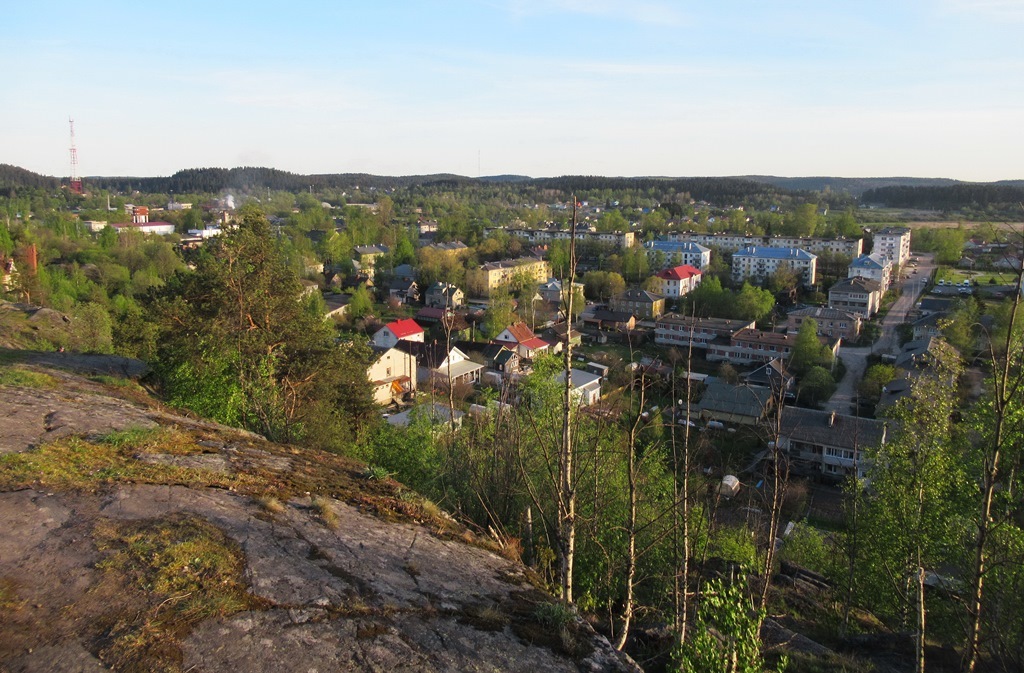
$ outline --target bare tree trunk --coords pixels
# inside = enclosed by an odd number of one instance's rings
[[[994,342],[989,346],[993,364],[994,389],[993,394],[994,427],[991,442],[985,449],[982,480],[982,499],[978,513],[977,530],[974,546],[974,562],[970,604],[970,623],[967,641],[967,658],[964,665],[964,670],[971,673],[975,670],[980,653],[982,615],[984,594],[984,580],[988,564],[987,556],[989,539],[993,526],[992,508],[996,487],[999,481],[1001,453],[1005,439],[1008,408],[1020,391],[1022,381],[1020,373],[1015,371],[1013,348],[1017,347],[1014,334],[1019,316],[1024,273],[1018,271],[1002,354],[996,352]]]
[[[624,602],[621,632],[615,644],[616,649],[622,651],[627,641],[634,610],[634,590],[637,562],[636,540],[637,536],[637,476],[636,443],[645,403],[645,377],[641,371],[639,406],[627,437],[626,455],[627,459],[628,507],[626,526],[627,540],[626,594]]]
[[[758,609],[763,612],[767,610],[768,597],[775,559],[775,551],[785,492],[788,485],[788,461],[782,458],[780,445],[781,427],[781,420],[784,403],[784,392],[780,387],[772,397],[775,403],[770,430],[771,437],[770,450],[772,470],[772,492],[770,506],[769,523],[763,568],[763,582]]]
[[[919,553],[917,572],[917,634],[916,642],[917,658],[917,673],[925,673],[926,622],[925,593],[925,570],[921,562],[920,554]]]
[[[567,326],[564,349],[564,362],[565,382],[563,396],[562,440],[559,458],[558,526],[561,598],[567,602],[573,602],[573,570],[575,547],[576,521],[576,495],[574,455],[572,432],[572,335],[571,323],[576,265],[576,241],[577,207],[574,193],[573,197],[572,235],[570,239],[569,284],[570,290],[567,297]]]

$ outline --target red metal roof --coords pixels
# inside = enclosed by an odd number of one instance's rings
[[[525,323],[520,321],[512,324],[506,328],[516,342],[525,344],[525,342],[536,337],[536,336]]]
[[[401,339],[413,335],[424,332],[423,328],[418,325],[413,319],[403,319],[392,322],[386,326],[398,339]]]
[[[518,343],[520,345],[531,350],[538,350],[546,348],[550,346],[548,342],[538,337],[534,337]]]
[[[682,280],[701,275],[701,271],[690,265],[682,265],[672,268],[663,270],[656,274],[659,278],[670,280]]]

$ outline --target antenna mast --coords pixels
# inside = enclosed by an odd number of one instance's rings
[[[77,150],[75,144],[74,122],[72,118],[69,118],[70,132],[70,189],[73,194],[81,195],[83,192],[82,181],[78,174],[78,163]]]

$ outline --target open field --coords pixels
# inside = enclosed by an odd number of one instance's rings
[[[960,283],[964,280],[969,280],[980,285],[989,284],[992,278],[996,281],[990,284],[1005,285],[1010,285],[1016,282],[1016,277],[1014,273],[1007,272],[974,271],[941,267],[936,272],[935,281],[946,280],[947,282]]]
[[[1020,222],[1007,223],[1001,222],[997,223],[968,221],[911,221],[898,225],[915,229],[919,228],[940,229],[955,229],[961,226],[966,229],[973,229],[983,225],[991,224],[998,229],[1008,229],[1006,228],[1020,229],[1024,224]]]

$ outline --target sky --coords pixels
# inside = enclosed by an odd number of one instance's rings
[[[0,35],[0,161],[56,177],[69,175],[69,118],[73,118],[81,176],[164,176],[189,167],[267,166],[297,173],[520,175],[696,176],[745,174],[944,177],[976,181],[1024,178],[1024,0],[769,0],[376,0],[360,2],[183,0],[159,2],[8,2]]]

